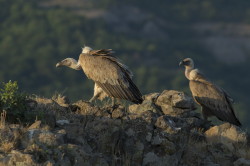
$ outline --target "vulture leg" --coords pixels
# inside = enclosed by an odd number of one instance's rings
[[[206,109],[203,107],[201,107],[201,112],[204,120],[207,120],[208,117]]]
[[[120,103],[118,101],[120,100],[117,98],[111,97],[111,107],[116,108],[117,108]]]
[[[111,107],[116,108],[120,105],[121,105],[121,100],[118,98],[111,97],[111,103],[112,101],[111,106]]]
[[[207,118],[213,114],[207,109],[209,108],[207,108],[203,106],[202,105],[201,109],[203,117],[205,121],[212,122],[208,120],[209,119]]]
[[[96,100],[96,96],[94,96],[88,101],[91,103],[95,100]]]
[[[93,97],[88,101],[91,103],[95,100],[100,96],[101,92],[98,93],[93,95]]]
[[[88,101],[91,103],[97,98],[94,96]]]
[[[207,120],[208,116],[207,117],[206,111],[204,107],[201,107],[201,109],[202,115],[204,120]]]
[[[111,97],[111,104],[113,108],[115,105],[116,99],[113,97]]]

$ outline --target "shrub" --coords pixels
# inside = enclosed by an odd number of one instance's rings
[[[16,81],[12,82],[12,81],[7,82],[9,83],[2,83],[2,85],[0,88],[0,104],[1,112],[5,109],[7,113],[7,117],[9,115],[13,116],[13,118],[18,119],[22,119],[24,116],[24,111],[26,110],[26,106],[25,102],[27,98],[27,96],[26,94],[19,91],[18,85]]]

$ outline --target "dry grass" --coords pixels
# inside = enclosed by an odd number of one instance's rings
[[[15,142],[10,142],[6,141],[8,142],[1,142],[0,150],[5,153],[9,152],[15,148]]]
[[[53,102],[53,100],[51,99],[41,97],[37,96],[33,96],[32,99],[36,101],[37,103],[41,104],[41,103],[46,105],[47,104],[52,104]]]
[[[3,128],[4,127],[6,123],[6,119],[7,113],[4,109],[2,113],[1,112],[0,123],[0,128]]]
[[[3,111],[0,116],[1,116],[0,119],[0,152],[7,153],[16,148],[22,136],[20,127],[18,128],[10,128],[8,124],[6,123],[6,119],[7,113],[4,109]]]
[[[0,151],[4,153],[10,152],[12,150],[16,148],[17,148],[17,147],[22,136],[20,128],[11,128],[7,125],[5,125],[5,127],[0,129]]]

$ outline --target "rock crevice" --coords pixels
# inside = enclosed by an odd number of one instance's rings
[[[156,93],[145,95],[142,105],[131,105],[127,107],[119,105],[115,108],[107,106],[105,107],[98,107],[84,101],[80,101],[73,103],[64,104],[56,101],[62,101],[54,99],[49,102],[43,103],[43,100],[36,100],[37,104],[32,108],[33,111],[40,110],[45,111],[46,118],[37,121],[33,124],[26,128],[21,125],[15,125],[9,124],[0,129],[1,144],[0,149],[0,165],[10,166],[19,164],[24,165],[52,166],[57,165],[69,166],[73,165],[100,166],[122,166],[126,165],[159,166],[179,165],[183,166],[192,165],[217,165],[234,166],[249,165],[250,161],[250,154],[248,138],[248,134],[237,127],[227,123],[217,126],[212,125],[211,122],[205,121],[201,118],[199,113],[195,109],[195,105],[193,99],[182,92],[171,90],[166,90],[161,93]]]

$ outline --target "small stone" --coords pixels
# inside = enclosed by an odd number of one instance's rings
[[[57,125],[61,125],[62,126],[66,124],[69,124],[70,123],[69,120],[57,120],[56,123]]]
[[[50,160],[51,161],[47,161],[42,165],[47,166],[54,166],[55,164],[55,162]]]
[[[161,107],[166,105],[178,108],[187,109],[193,109],[195,108],[194,101],[191,97],[187,95],[183,92],[181,92],[173,90],[164,90],[157,99],[156,104]]]
[[[141,165],[145,166],[151,163],[156,163],[159,159],[159,158],[156,154],[152,152],[147,152],[149,153],[145,154],[143,161],[143,164]]]
[[[183,114],[185,116],[189,116],[186,114],[190,114],[191,110],[189,109],[185,109],[177,108],[172,106],[166,105],[162,105],[161,108],[162,108],[162,112],[166,115],[168,115],[176,117],[181,116],[182,118]]]
[[[99,111],[100,113],[100,109],[99,108],[94,106],[90,103],[82,100],[80,100],[78,101],[73,104],[69,106],[72,111],[72,112],[76,112],[77,114],[84,115],[94,115],[98,116],[97,114],[100,114]]]
[[[165,116],[159,116],[161,117],[157,118],[155,125],[157,127],[163,129],[165,129],[169,127],[169,123],[165,118]]]
[[[155,101],[158,97],[160,94],[161,93],[150,93],[148,94],[143,96],[144,101],[145,100],[148,100],[154,102],[155,102]]]
[[[149,142],[151,142],[152,137],[152,133],[148,133],[146,137],[146,140]]]
[[[140,142],[137,142],[136,145],[136,149],[140,151],[143,151],[144,149],[144,144]]]
[[[234,165],[235,166],[250,166],[250,160],[247,160],[243,158],[240,158],[233,163]]]
[[[28,137],[29,140],[28,141],[32,139],[33,139],[33,135],[34,137],[35,133],[39,133],[41,131],[37,129],[31,129],[27,131]]]
[[[60,163],[57,163],[58,165],[63,166],[71,166],[72,165],[69,158],[67,157],[63,157],[63,159],[58,162]]]
[[[162,140],[159,135],[157,135],[153,137],[152,141],[152,145],[160,145],[162,142]]]
[[[64,135],[62,134],[55,134],[51,132],[42,132],[42,134],[41,132],[35,140],[48,146],[58,146],[59,144],[63,144],[64,142],[64,138],[63,140]]]
[[[127,135],[129,136],[133,136],[135,133],[133,129],[129,128],[126,132]]]
[[[36,166],[39,164],[37,163],[36,163],[32,155],[23,153],[19,151],[15,150],[12,150],[10,154],[4,158],[0,160],[0,166],[12,166],[14,165],[27,166],[25,165],[30,166]]]
[[[58,130],[57,133],[60,134],[66,134],[66,130],[64,129],[60,129],[62,130]]]
[[[240,143],[243,144],[247,145],[247,134],[244,132],[238,127],[234,125],[228,123],[224,123],[224,124],[217,126],[212,127],[204,133],[208,142],[217,143],[221,143],[227,146],[230,150],[234,150],[234,144]]]
[[[153,102],[148,100],[144,100],[142,104],[138,105],[139,104],[134,104],[129,106],[128,112],[132,114],[141,114],[147,111],[151,111],[155,113],[160,113],[159,109]]]
[[[109,110],[103,109],[105,110],[98,110],[95,114],[95,116],[103,117],[107,118],[111,118],[111,114],[110,114]]]
[[[166,139],[163,139],[161,145],[164,146],[165,152],[170,155],[174,154],[175,152],[176,154],[176,149],[175,144]]]
[[[125,114],[125,110],[124,109],[126,108],[122,107],[118,107],[117,109],[113,110],[112,114],[112,118],[118,119],[116,118],[122,118]]]

